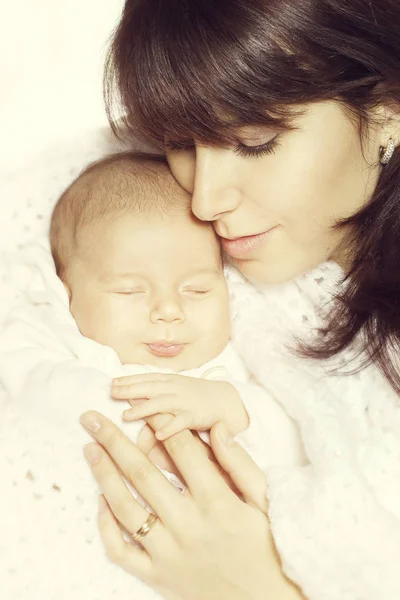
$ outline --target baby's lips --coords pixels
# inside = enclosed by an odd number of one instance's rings
[[[174,343],[149,343],[147,345],[151,353],[156,356],[161,357],[174,357],[178,355],[184,349],[184,344]]]

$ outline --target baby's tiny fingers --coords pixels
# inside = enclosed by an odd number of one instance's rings
[[[111,396],[115,399],[132,399],[152,398],[157,397],[166,393],[166,384],[159,381],[154,381],[150,382],[145,382],[136,384],[124,385],[113,385],[111,389]]]
[[[126,421],[134,421],[140,419],[140,417],[136,416],[136,409],[132,408],[131,409],[125,410],[122,414],[123,419]]]
[[[184,430],[190,428],[191,422],[190,413],[186,412],[179,414],[166,425],[157,431],[156,431],[155,435],[158,440],[165,440],[171,436]]]
[[[162,382],[166,383],[177,378],[175,374],[153,373],[146,373],[139,375],[123,376],[115,378],[111,381],[113,386],[137,384],[152,382]]]
[[[141,419],[152,415],[170,413],[174,414],[175,410],[172,405],[173,405],[171,398],[167,396],[167,397],[144,401],[133,407],[123,412],[129,413],[129,419],[132,420]]]

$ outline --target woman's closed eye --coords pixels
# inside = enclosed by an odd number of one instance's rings
[[[279,140],[280,135],[278,133],[274,138],[265,143],[254,145],[250,144],[246,144],[242,141],[239,141],[233,148],[233,150],[237,155],[245,157],[260,157],[269,154],[274,154],[278,149],[280,145]],[[195,143],[192,141],[181,142],[169,140],[165,144],[166,149],[173,152],[187,152],[195,149]]]
[[[279,134],[272,139],[265,143],[256,145],[247,145],[242,142],[238,143],[235,149],[235,153],[241,156],[248,157],[260,157],[269,154],[274,154],[278,149],[280,145],[279,140]]]

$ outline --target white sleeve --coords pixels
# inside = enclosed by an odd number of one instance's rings
[[[121,426],[122,422],[123,403],[112,400],[110,395],[111,379],[110,373],[115,365],[109,365],[109,370],[101,368],[106,360],[102,352],[96,352],[96,344],[87,339],[89,345],[84,344],[80,351],[87,359],[83,361],[57,336],[57,332],[44,319],[39,307],[32,307],[22,303],[9,314],[0,334],[0,381],[11,400],[17,402],[21,409],[38,421],[47,422],[49,426],[58,428],[60,435],[73,436],[75,440],[79,426],[79,415],[88,410],[93,409],[103,413]],[[144,422],[130,423],[131,438],[135,438]],[[89,441],[86,436],[80,440]],[[116,370],[115,376],[121,374]]]
[[[264,472],[271,466],[283,466],[304,465],[306,460],[299,430],[295,422],[287,414],[279,403],[262,387],[254,383],[242,383],[231,379],[226,380],[236,388],[249,416],[250,424],[246,430],[238,434],[235,438],[246,450]]]

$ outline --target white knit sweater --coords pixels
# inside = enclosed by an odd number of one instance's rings
[[[398,565],[400,549],[400,400],[373,365],[352,376],[343,374],[343,370],[353,356],[350,350],[337,359],[321,362],[301,359],[285,349],[293,340],[292,333],[306,337],[319,322],[315,309],[326,307],[340,284],[341,272],[334,263],[328,263],[288,284],[257,291],[243,281],[239,275],[232,274],[230,284],[234,316],[234,343],[249,367],[264,386],[273,393],[299,425],[310,465],[302,467],[269,469],[270,516],[274,537],[287,574],[303,588],[305,596],[311,600],[398,600],[400,596],[400,575]],[[331,372],[334,366],[342,367],[342,375]]]

